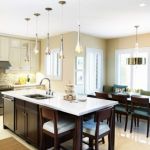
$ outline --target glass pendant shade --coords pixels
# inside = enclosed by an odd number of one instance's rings
[[[45,50],[45,54],[48,55],[50,55],[51,51],[50,46],[50,42],[49,44],[50,41],[49,40],[50,36],[49,38],[49,32],[47,35],[47,45]]]
[[[135,44],[136,56],[127,58],[127,61],[126,61],[128,65],[145,65],[146,63],[146,58],[140,56],[140,53],[138,52],[139,48],[138,37],[138,27],[140,26],[135,26],[136,32],[136,40]]]
[[[36,28],[35,41],[34,53],[37,54],[39,53],[38,42],[38,17],[41,15],[39,13],[35,13],[34,16],[36,16]]]
[[[25,58],[25,62],[29,62],[30,60],[30,56],[29,52],[30,54],[29,49],[29,45],[27,44],[23,45],[26,47],[26,53]],[[25,18],[25,20],[27,23],[26,32],[27,37],[28,35],[28,24],[31,19],[29,18]]]
[[[78,35],[77,44],[75,50],[77,53],[81,53],[83,50],[83,49],[80,43],[80,26],[79,24]]]
[[[48,16],[47,29],[48,30],[47,37],[47,43],[46,47],[45,52],[46,55],[50,55],[51,54],[50,43],[50,33],[49,29],[50,23],[50,13],[49,13],[52,9],[53,8],[48,8],[50,7],[44,9],[48,12]]]
[[[60,48],[59,57],[60,59],[64,59],[64,43],[62,42],[64,42],[63,38],[63,34],[61,34],[60,44]],[[59,3],[62,7],[61,14],[61,27],[63,27],[63,5],[67,4],[65,3],[67,2],[63,0],[59,0],[58,4]]]
[[[38,34],[36,33],[35,45],[34,49],[34,53],[37,54],[39,53],[38,44]]]
[[[64,59],[63,48],[64,50],[63,39],[63,33],[61,36],[61,43],[59,56],[60,59]]]

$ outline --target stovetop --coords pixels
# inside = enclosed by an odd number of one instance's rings
[[[2,91],[13,90],[14,87],[10,85],[0,85],[0,91]]]

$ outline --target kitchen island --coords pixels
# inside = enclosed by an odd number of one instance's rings
[[[88,98],[87,96],[87,101],[83,102],[77,101],[71,102],[64,100],[63,99],[63,94],[59,94],[59,93],[52,97],[48,97],[41,99],[34,98],[29,95],[41,95],[46,96],[44,90],[32,89],[28,89],[30,90],[25,90],[13,91],[3,92],[4,97],[13,97],[14,99],[14,105],[15,109],[14,114],[15,114],[14,121],[15,126],[14,127],[14,132],[17,134],[19,133],[21,134],[22,133],[21,128],[20,128],[19,132],[15,132],[16,131],[18,130],[18,125],[19,127],[21,123],[24,128],[24,135],[23,137],[28,140],[28,139],[33,138],[36,140],[37,145],[33,143],[33,145],[39,146],[38,145],[39,141],[39,117],[38,108],[42,106],[45,106],[58,110],[58,111],[73,115],[74,118],[75,116],[76,122],[76,129],[73,149],[76,150],[82,150],[82,119],[83,115],[111,106],[113,106],[117,104],[117,102],[112,101],[93,98]],[[37,133],[37,138],[34,137],[36,136],[30,135],[32,136],[28,137],[33,131],[35,132],[36,131]],[[113,133],[112,146],[114,150],[114,131]],[[29,120],[30,118],[32,123],[28,125],[29,121]],[[34,124],[35,123],[36,123],[35,127],[36,129],[31,124]],[[21,120],[24,115],[25,119]],[[32,145],[32,139],[30,140]],[[24,127],[24,123],[25,124],[27,125]],[[4,114],[4,118],[5,120],[5,116]],[[114,124],[114,128],[115,130],[115,126]],[[28,131],[28,132],[25,131],[29,130]],[[26,128],[28,127],[29,129]]]

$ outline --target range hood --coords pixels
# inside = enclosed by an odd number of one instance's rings
[[[11,65],[9,61],[0,61],[0,69],[8,69],[12,66]]]

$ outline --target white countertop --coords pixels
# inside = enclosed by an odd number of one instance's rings
[[[7,96],[11,96],[15,98],[37,104],[44,106],[45,106],[70,114],[77,116],[79,116],[93,112],[103,108],[116,105],[117,103],[116,101],[112,101],[100,99],[87,97],[87,101],[83,102],[78,101],[74,102],[70,102],[65,100],[63,100],[63,94],[58,93],[54,95],[57,95],[52,98],[45,99],[39,100],[33,98],[25,97],[24,95],[36,94],[40,94],[45,95],[45,91],[44,90],[34,89],[26,89],[28,90],[11,91],[3,92],[1,93]]]

